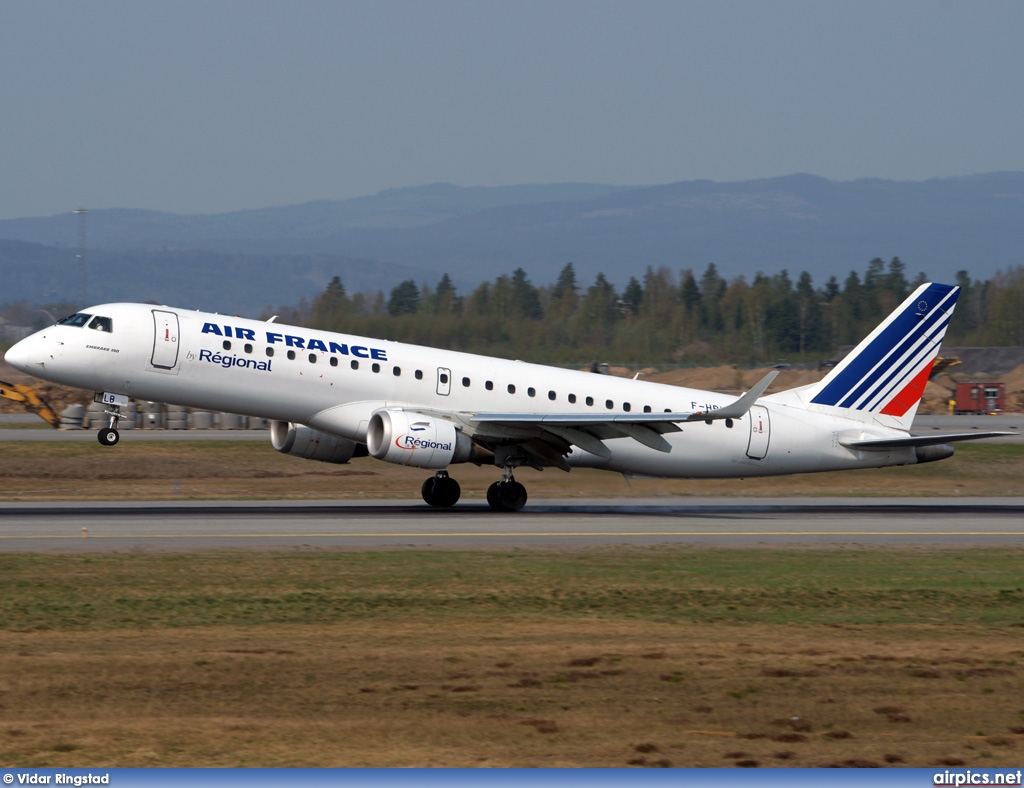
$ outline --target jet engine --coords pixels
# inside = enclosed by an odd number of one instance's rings
[[[470,438],[456,428],[453,423],[420,413],[397,410],[378,410],[371,416],[367,431],[367,447],[372,457],[392,463],[430,469],[442,469],[451,464],[477,459],[479,452]]]
[[[277,451],[302,458],[340,464],[346,463],[354,456],[366,456],[365,447],[353,441],[334,435],[316,430],[304,425],[281,421],[272,421],[270,425],[271,443]]]

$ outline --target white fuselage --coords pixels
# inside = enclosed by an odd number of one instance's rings
[[[85,311],[111,318],[111,331],[57,324],[22,341],[8,354],[8,362],[37,377],[85,389],[296,423],[363,443],[371,415],[382,408],[447,413],[472,436],[471,415],[482,412],[576,414],[705,412],[726,406],[736,398],[717,393],[302,328],[221,315],[139,304],[106,304]],[[679,423],[680,431],[664,433],[672,450],[660,452],[626,436],[605,441],[611,457],[601,458],[575,447],[568,458],[570,465],[597,467],[629,474],[669,477],[745,477],[908,464],[916,462],[912,448],[862,452],[843,447],[839,440],[854,437],[884,437],[895,432],[884,427],[798,407],[767,396],[739,419]]]

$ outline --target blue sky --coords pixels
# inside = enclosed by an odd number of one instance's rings
[[[150,2],[33,0],[0,4],[0,218],[55,214],[80,206],[208,213],[358,196],[386,189],[445,181],[467,186],[578,181],[641,185],[694,179],[739,180],[807,172],[838,180],[872,177],[909,180],[1024,168],[1024,105],[1017,85],[1024,70],[1024,2],[760,1],[528,0],[202,1]]]

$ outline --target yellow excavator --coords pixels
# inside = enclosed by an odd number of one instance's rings
[[[56,429],[60,427],[60,419],[45,400],[29,386],[22,384],[12,384],[0,380],[0,397],[22,403],[26,410],[37,415]]]

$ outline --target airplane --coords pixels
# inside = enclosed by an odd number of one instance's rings
[[[95,399],[109,405],[107,425],[97,433],[100,445],[113,446],[119,442],[118,421],[130,399],[156,401],[269,419],[272,447],[286,454],[338,464],[366,454],[382,461],[434,471],[421,488],[422,499],[432,507],[454,507],[462,491],[448,469],[461,462],[495,466],[503,473],[487,490],[487,503],[496,511],[519,511],[527,503],[527,490],[514,476],[515,468],[597,468],[632,476],[675,478],[738,478],[919,464],[951,457],[954,443],[1007,433],[985,432],[916,436],[909,432],[960,290],[954,286],[928,282],[918,288],[820,382],[763,396],[777,372],[771,372],[739,398],[725,394],[279,324],[149,304],[113,303],[90,307],[18,342],[4,356],[10,366],[38,378],[96,392]]]

